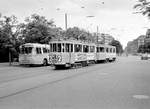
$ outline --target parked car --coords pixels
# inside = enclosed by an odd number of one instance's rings
[[[142,54],[141,55],[141,60],[148,60],[150,58],[150,54],[146,53]]]

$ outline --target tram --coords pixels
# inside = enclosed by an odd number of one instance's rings
[[[49,56],[50,48],[48,44],[31,43],[30,43],[27,43],[20,46],[19,60],[19,64],[22,65],[28,65],[41,64],[45,65],[45,66],[49,64]]]
[[[101,44],[97,44],[96,58],[97,61],[115,61],[116,59],[116,47],[114,46]]]
[[[72,40],[60,40],[58,41],[51,41],[50,44],[50,51],[49,58],[50,64],[54,65],[56,69],[60,67],[60,66],[67,67],[71,67],[77,64],[81,64],[82,66],[86,66],[91,63],[96,63],[98,61],[103,60],[112,61],[116,59],[116,48],[114,46],[91,43],[84,42]]]

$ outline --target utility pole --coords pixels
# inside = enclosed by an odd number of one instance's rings
[[[65,28],[67,31],[67,13],[65,13]]]
[[[97,33],[96,42],[98,45],[98,31],[99,29],[97,25]]]

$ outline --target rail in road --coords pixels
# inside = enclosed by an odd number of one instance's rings
[[[5,80],[0,82],[0,99],[3,99],[12,96],[29,91],[46,85],[56,83],[64,80],[69,79],[86,74],[90,73],[91,72],[98,71],[100,66],[101,66],[101,69],[104,69],[108,67],[108,66],[110,67],[114,65],[113,63],[101,64],[97,64],[93,66],[85,67],[77,69],[60,70],[56,70],[48,69],[51,71],[47,72],[41,72],[37,74],[36,73],[25,75],[27,74],[24,74],[18,77],[13,77],[13,79]],[[44,71],[43,69],[42,71]]]

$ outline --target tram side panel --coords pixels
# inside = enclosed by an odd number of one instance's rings
[[[97,61],[102,61],[106,60],[106,53],[104,52],[99,52],[101,53],[96,53],[96,57]]]
[[[89,47],[89,52],[87,54],[87,59],[89,63],[95,63],[97,59],[96,56],[96,45],[91,44]]]

